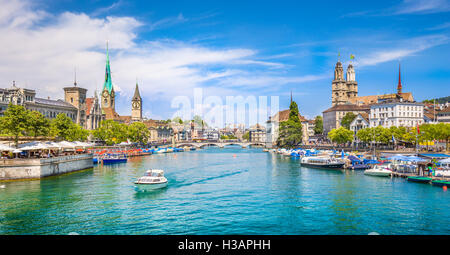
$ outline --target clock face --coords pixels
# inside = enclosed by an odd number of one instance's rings
[[[108,96],[108,92],[106,91],[103,92],[103,97],[107,97]]]
[[[133,108],[135,108],[135,109],[140,107],[140,102],[136,101],[135,100],[132,104]]]

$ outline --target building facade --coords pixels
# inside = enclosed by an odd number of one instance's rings
[[[266,137],[266,128],[263,126],[259,124],[255,124],[254,126],[250,127],[249,132],[249,141],[252,142],[259,142],[264,144],[267,142]]]
[[[78,109],[72,105],[62,100],[53,100],[49,98],[45,99],[36,97],[36,91],[31,89],[20,88],[16,86],[15,82],[13,82],[13,86],[9,88],[4,89],[0,89],[0,116],[3,116],[3,113],[7,108],[10,102],[15,105],[20,105],[24,106],[28,110],[41,112],[46,118],[52,119],[56,118],[57,115],[62,113],[67,115],[72,121],[76,123],[78,118]]]
[[[345,104],[343,105],[336,105],[328,109],[323,112],[323,126],[324,134],[328,134],[332,129],[335,129],[341,127],[341,122],[343,118],[347,113],[351,112],[356,115],[357,115],[361,113],[369,113],[370,111],[370,107],[368,106],[361,106],[353,104]]]
[[[390,102],[380,102],[380,103],[371,105],[369,118],[370,120],[370,127],[382,126],[388,128],[395,126],[414,127],[420,125],[424,123],[424,105],[420,103],[396,101],[396,102],[388,101]]]

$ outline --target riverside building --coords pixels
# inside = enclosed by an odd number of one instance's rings
[[[47,99],[36,97],[36,90],[21,88],[17,87],[14,81],[12,87],[3,89],[0,89],[0,116],[3,116],[3,113],[7,108],[10,102],[14,105],[20,105],[24,106],[28,110],[37,111],[43,114],[46,118],[53,119],[59,114],[64,113],[76,123],[78,119],[78,109],[69,103],[63,100],[54,100],[49,97]]]

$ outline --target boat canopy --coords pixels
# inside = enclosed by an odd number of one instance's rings
[[[147,176],[163,176],[164,172],[163,170],[155,169],[150,169],[152,170],[147,170],[145,174]]]

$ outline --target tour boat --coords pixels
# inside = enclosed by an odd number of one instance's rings
[[[300,162],[302,166],[314,167],[325,168],[330,168],[339,169],[344,167],[345,164],[346,163],[338,159],[333,158],[317,157],[303,157]]]
[[[375,165],[373,168],[365,170],[364,173],[366,175],[376,176],[387,177],[391,175],[392,173],[392,172],[387,166],[379,165]]]
[[[127,158],[126,155],[111,155],[102,158],[102,162],[104,165],[107,164],[126,163],[127,162]]]
[[[139,190],[146,191],[164,188],[168,185],[168,181],[164,176],[164,171],[162,170],[152,169],[146,171],[144,176],[141,177],[135,182],[134,183]]]

